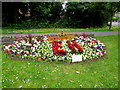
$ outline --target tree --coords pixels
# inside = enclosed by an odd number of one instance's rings
[[[120,11],[120,1],[118,2],[111,2],[107,3],[106,7],[109,13],[110,17],[110,21],[109,30],[113,29],[111,28],[112,26],[112,18],[115,14],[116,13]]]
[[[16,24],[17,25],[23,27],[32,27],[30,26],[38,27],[36,26],[41,27],[48,27],[49,25],[49,24],[57,22],[60,18],[60,14],[62,11],[62,3],[58,2],[4,2],[2,6],[3,6],[2,10],[3,12],[3,26],[7,26]],[[30,18],[25,17],[26,13],[28,10],[28,9],[30,10],[30,14],[31,14]]]
[[[19,9],[22,10],[23,14],[25,14],[25,9],[26,11],[25,4],[26,3],[18,2],[3,2],[2,5],[2,22],[3,20],[2,25],[4,26],[8,26],[12,24],[18,23],[19,19],[18,16],[19,18],[19,10],[18,12]]]
[[[62,12],[62,3],[58,2],[51,2],[51,9],[50,7],[51,10],[50,15],[51,13],[50,22],[53,23],[54,23],[58,21],[59,19],[60,21],[60,16]]]
[[[116,12],[120,11],[120,2],[68,2],[66,5],[66,12],[62,7],[62,3],[60,2],[3,2],[2,14],[3,26],[6,26],[15,25],[21,28],[22,27],[42,27],[58,27],[77,28],[84,28],[97,27],[101,27],[107,24],[110,19],[110,24],[109,29],[111,29],[112,22],[112,18]],[[28,10],[28,9],[30,10],[30,14],[31,14],[30,18],[25,17],[26,13]],[[22,12],[22,14],[17,13],[19,12]],[[20,18],[20,19],[18,18],[19,16]]]
[[[44,25],[46,24],[47,26],[52,23],[54,23],[61,18],[60,17],[60,16],[62,5],[60,2],[38,2],[40,3],[36,2],[32,2],[30,3],[31,17],[32,21],[36,21],[40,26],[41,28],[41,25],[45,24]]]
[[[108,13],[105,6],[107,4],[103,2],[91,2],[93,3],[87,2],[82,2],[84,3],[80,2],[71,2],[67,4],[67,13],[68,21],[70,25],[70,26],[79,27],[77,28],[82,27],[86,27],[84,28],[89,27],[101,27],[107,24],[107,22],[109,18],[107,15]]]
[[[81,27],[82,21],[83,23],[84,16],[84,12],[85,8],[84,10],[85,6],[82,4],[84,3],[78,2],[69,2],[68,4],[67,2],[66,15],[65,13],[66,17],[66,18],[68,22],[68,26],[73,27]]]

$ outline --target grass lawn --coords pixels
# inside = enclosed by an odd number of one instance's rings
[[[5,54],[2,54],[2,87],[7,88],[50,88],[118,88],[118,36],[116,35],[104,35],[100,36],[96,36],[96,39],[98,39],[104,43],[107,47],[106,46],[107,52],[107,56],[98,60],[99,61],[91,62],[90,64],[86,64],[82,65],[81,63],[68,64],[52,63],[34,62],[27,61],[13,60],[5,56]]]
[[[80,28],[76,29],[72,28],[43,28],[39,29],[41,28],[37,29],[17,29],[6,27],[8,28],[2,28],[2,34],[22,34],[35,33],[54,33],[52,32],[56,33],[60,33],[63,29],[65,33],[66,32],[87,32],[100,31],[120,31],[120,28],[116,27],[118,26],[112,26],[112,30],[109,30],[108,27],[96,28]]]

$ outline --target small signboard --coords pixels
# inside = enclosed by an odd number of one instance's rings
[[[62,36],[56,36],[48,37],[48,40],[51,41],[55,41],[59,40],[70,39],[74,38],[75,35],[66,35]]]
[[[82,55],[73,55],[72,58],[72,62],[78,62],[82,61]]]

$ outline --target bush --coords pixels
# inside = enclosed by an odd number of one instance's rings
[[[118,17],[113,17],[112,20],[114,21],[116,21],[120,18]]]
[[[67,28],[68,26],[68,21],[66,19],[63,19],[59,20],[49,26],[52,28],[54,27],[55,28]]]
[[[39,22],[37,26],[35,27],[42,28],[49,28],[49,21],[45,21],[47,22]]]

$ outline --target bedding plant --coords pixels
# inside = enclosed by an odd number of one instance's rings
[[[12,43],[8,43],[7,45],[3,45],[2,48],[5,53],[10,56],[15,57],[21,58],[24,59],[30,59],[40,61],[47,61],[54,62],[52,61],[63,62],[72,62],[72,56],[75,55],[82,55],[82,61],[90,60],[95,59],[97,59],[105,55],[106,53],[105,46],[101,41],[97,40],[96,39],[92,37],[88,37],[83,35],[76,35],[75,37],[71,39],[67,39],[55,41],[48,41],[48,37],[44,35],[42,39],[41,36],[31,37],[29,37],[29,40],[24,40],[26,39],[21,40],[17,40]]]

